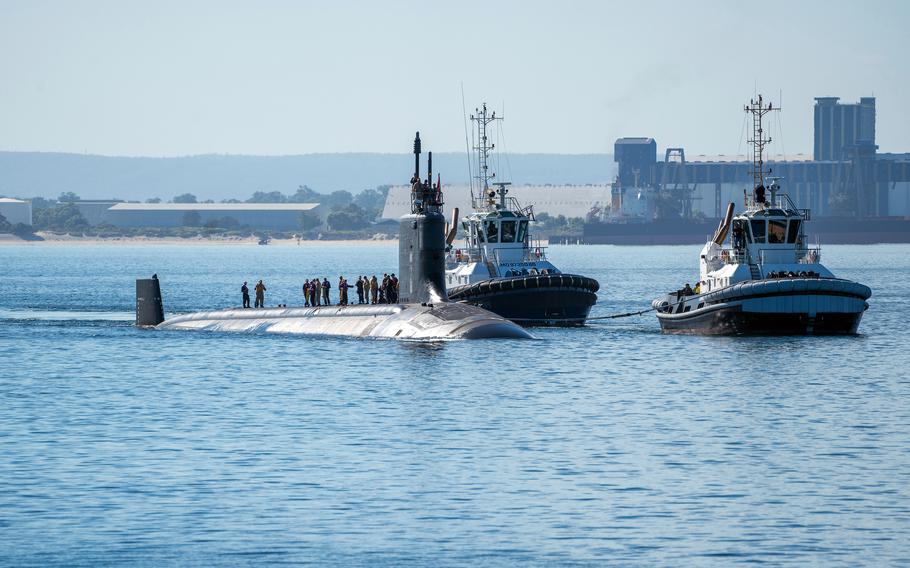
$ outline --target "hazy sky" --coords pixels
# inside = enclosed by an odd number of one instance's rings
[[[460,86],[463,82],[469,110],[484,100],[505,111],[505,150],[514,152],[609,153],[619,136],[653,136],[660,146],[684,146],[690,154],[742,152],[743,107],[756,88],[783,102],[779,141],[771,152],[812,153],[812,97],[832,94],[850,102],[873,93],[877,98],[877,139],[882,151],[910,151],[910,1],[761,1],[486,2],[202,1],[0,1],[0,150],[29,150],[160,156],[212,153],[283,154],[350,151],[409,152],[414,129],[420,129],[427,149],[456,152],[465,149]]]

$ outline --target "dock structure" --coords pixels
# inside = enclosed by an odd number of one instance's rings
[[[837,97],[817,97],[814,108],[814,155],[798,154],[768,156],[766,163],[773,176],[783,178],[795,203],[800,207],[811,208],[816,216],[866,217],[910,216],[910,154],[879,153],[875,138],[875,97],[864,97],[856,104],[841,103]],[[741,200],[742,192],[752,182],[751,155],[687,155],[682,147],[667,147],[659,161],[656,141],[652,138],[619,138],[614,145],[614,158],[618,165],[617,185],[613,193],[622,193],[625,188],[654,188],[665,197],[657,214],[664,217],[688,218],[698,212],[708,217],[719,218],[726,202]]]

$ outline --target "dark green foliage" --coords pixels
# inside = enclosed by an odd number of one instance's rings
[[[34,226],[40,229],[44,229],[53,231],[72,232],[81,232],[90,227],[90,225],[82,215],[77,207],[71,203],[61,203],[52,208],[39,210],[33,212],[33,218]]]
[[[17,236],[24,239],[29,240],[36,240],[34,233],[33,227],[29,225],[22,223],[16,223],[12,228],[12,233]]]
[[[312,211],[303,211],[300,215],[300,226],[303,231],[310,231],[318,228],[322,224],[322,220],[316,212]]]
[[[67,192],[62,192],[58,198],[58,202],[70,202],[79,201],[80,197],[75,193],[71,191],[65,191]]]
[[[370,220],[367,216],[366,212],[360,207],[352,203],[333,211],[327,216],[326,223],[329,229],[335,231],[347,231],[363,229],[370,224]]]
[[[173,203],[197,203],[197,199],[196,196],[190,193],[183,193],[185,194],[178,195],[173,198]]]
[[[247,203],[284,203],[288,200],[281,192],[277,191],[267,192],[258,191],[254,193],[252,197],[246,200]]]
[[[388,192],[391,186],[383,185],[373,189],[365,189],[354,198],[354,203],[366,211],[368,218],[375,219],[380,215],[384,207]]]
[[[161,198],[157,197],[148,198],[145,202],[149,204],[157,204],[162,202]]]
[[[337,190],[328,195],[320,195],[321,199],[320,203],[330,207],[333,210],[342,208],[352,203],[353,196],[350,192],[343,190]]]
[[[0,213],[0,233],[8,233],[12,232],[13,225]]]
[[[30,199],[32,206],[33,214],[38,211],[44,209],[49,209],[55,207],[57,203],[56,201],[47,199],[40,197],[34,197]]]
[[[581,233],[584,223],[584,219],[579,217],[571,218],[567,218],[563,215],[553,217],[546,213],[535,214],[535,222],[534,227],[535,237],[553,234]]]
[[[324,197],[324,196],[305,185],[298,186],[297,191],[292,195],[288,197],[287,201],[293,203],[320,203]]]

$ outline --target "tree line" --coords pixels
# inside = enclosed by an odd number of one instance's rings
[[[339,190],[324,195],[302,184],[292,194],[285,194],[279,191],[257,191],[249,198],[243,201],[235,199],[222,200],[221,203],[319,203],[321,210],[326,211],[324,220],[316,211],[302,211],[299,221],[301,231],[307,233],[323,229],[330,231],[358,231],[368,228],[381,214],[390,186],[386,185],[366,189],[355,195],[348,191]],[[0,233],[30,234],[37,230],[72,233],[98,229],[117,231],[115,227],[94,227],[84,218],[76,204],[81,198],[72,191],[62,192],[56,200],[39,197],[31,198],[33,222],[32,226],[21,224],[13,226],[0,214]],[[188,211],[181,220],[182,226],[189,228],[221,229],[232,231],[256,227],[241,227],[239,222],[229,215],[204,222],[196,211]],[[215,203],[211,200],[200,201],[191,192],[173,196],[169,203]],[[145,200],[148,204],[164,203],[160,197],[153,197]]]

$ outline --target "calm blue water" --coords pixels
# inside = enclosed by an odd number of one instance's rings
[[[894,565],[910,563],[910,330],[910,246],[828,246],[823,261],[841,276],[861,280],[875,291],[858,338],[704,338],[661,335],[653,314],[568,330],[537,330],[539,340],[434,343],[148,331],[131,328],[134,278],[159,273],[169,313],[238,304],[241,280],[266,279],[268,303],[296,304],[303,277],[395,271],[396,245],[355,247],[1,246],[0,264],[0,564],[7,565],[335,565],[461,565],[572,564],[664,565]],[[560,268],[597,277],[603,286],[594,316],[645,308],[654,296],[696,278],[697,247],[591,247],[552,247],[551,257]]]

